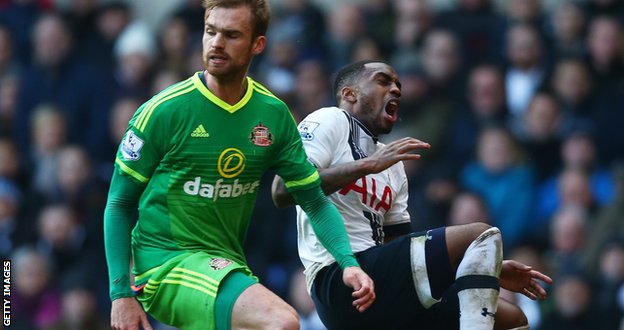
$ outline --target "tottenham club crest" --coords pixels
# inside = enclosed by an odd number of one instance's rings
[[[258,123],[253,129],[250,135],[250,140],[254,145],[265,147],[271,145],[273,140],[273,136],[271,132],[269,132],[269,128],[265,126],[261,123]]]
[[[225,268],[231,265],[233,262],[229,260],[221,258],[211,258],[210,263],[210,267],[214,270],[220,270]]]

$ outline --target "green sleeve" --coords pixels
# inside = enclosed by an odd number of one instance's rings
[[[109,293],[112,301],[118,298],[134,296],[130,287],[129,268],[131,253],[131,232],[135,217],[136,211],[136,206],[144,188],[128,177],[121,174],[117,168],[115,168],[112,178],[104,215],[104,241],[109,279]]]
[[[313,229],[322,244],[334,257],[342,269],[353,266],[360,267],[352,251],[347,233],[341,215],[335,206],[325,195],[319,185],[311,189],[291,191],[291,193],[296,201],[308,215]]]

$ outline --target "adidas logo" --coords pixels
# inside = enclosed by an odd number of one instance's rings
[[[202,123],[191,133],[191,137],[194,137],[205,138],[209,137],[209,134],[205,129]]]

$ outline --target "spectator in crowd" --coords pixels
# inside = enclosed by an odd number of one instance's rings
[[[505,73],[506,99],[513,120],[520,120],[522,114],[526,109],[533,95],[543,84],[547,76],[547,71],[542,44],[539,34],[535,27],[525,24],[517,24],[510,27],[507,33],[506,48],[506,57],[507,67]]]
[[[263,58],[262,64],[258,67],[257,72],[261,80],[267,82],[267,88],[269,88],[279,97],[288,100],[293,97],[295,81],[295,75],[294,68],[298,60],[299,55],[296,40],[284,35],[272,37],[272,40],[267,42],[267,49],[268,55]]]
[[[324,63],[320,60],[314,59],[300,61],[295,68],[295,81],[294,92],[291,104],[291,110],[296,121],[298,122],[308,114],[317,109],[332,103],[332,97],[329,91],[330,80],[329,73]]]
[[[67,142],[67,121],[65,116],[61,110],[54,106],[43,104],[34,109],[31,121],[32,146],[30,149],[31,153],[28,159],[28,166],[32,177],[31,186],[31,192],[35,194],[38,201],[41,196],[46,200],[51,199],[56,194],[55,189],[55,173],[58,161],[58,154],[60,150]]]
[[[621,237],[612,239],[604,243],[599,258],[599,266],[596,272],[596,279],[593,281],[594,285],[592,289],[595,293],[596,309],[600,316],[600,322],[599,324],[601,329],[616,329],[624,316],[624,305],[619,296],[624,292],[624,241]]]
[[[34,25],[41,14],[49,9],[49,4],[45,4],[43,1],[31,0],[24,0],[20,1],[11,1],[3,3],[0,12],[0,23],[7,26],[9,29],[14,43],[15,59],[22,65],[27,65],[31,59],[33,51],[31,45],[31,35]]]
[[[536,207],[536,221],[542,222],[551,217],[555,210],[564,204],[581,204],[593,213],[597,207],[604,206],[613,200],[615,193],[615,187],[612,173],[598,162],[596,148],[589,132],[580,128],[568,133],[561,146],[560,154],[562,161],[562,167],[557,173],[543,181],[538,188],[538,195]]]
[[[587,229],[589,226],[590,215],[584,207],[580,205],[564,205],[553,216],[548,225],[549,235],[549,243],[548,250],[544,256],[550,270],[557,274],[561,274],[571,270],[575,270],[579,268],[580,257],[587,240]]]
[[[452,32],[459,42],[459,49],[464,60],[465,69],[469,69],[481,61],[495,61],[499,58],[499,54],[503,48],[504,20],[499,16],[490,0],[459,0],[456,6],[450,8],[439,13],[435,20],[436,27],[447,29]]]
[[[163,25],[158,36],[158,44],[160,52],[160,56],[158,56],[158,62],[156,66],[159,70],[166,69],[176,72],[185,77],[192,72],[187,72],[186,64],[192,33],[185,20],[179,16],[171,16]]]
[[[71,288],[64,290],[62,294],[62,311],[61,318],[51,326],[43,328],[42,330],[105,330],[110,328],[98,311],[96,297],[93,291],[86,287],[80,287],[76,286]]]
[[[589,271],[597,269],[599,264],[599,256],[605,242],[609,242],[618,237],[624,237],[624,221],[621,220],[624,218],[624,164],[617,164],[613,169],[615,184],[615,197],[613,201],[601,207],[592,224],[589,229],[588,236],[588,243],[583,255],[583,266]]]
[[[94,262],[101,259],[96,258],[94,251],[88,244],[87,240],[93,237],[88,236],[84,225],[76,212],[67,205],[61,204],[53,204],[43,208],[38,217],[38,237],[36,243],[37,248],[56,268],[55,274],[58,278],[59,287],[64,288],[73,285],[86,285],[95,279],[104,280],[101,275],[101,267],[97,267]]]
[[[88,58],[90,61],[106,70],[112,71],[115,66],[115,59],[113,55],[114,45],[124,29],[130,24],[132,17],[132,13],[129,4],[120,0],[108,1],[99,5],[94,19],[95,25],[93,33],[87,39],[83,41],[80,51],[83,58]]]
[[[554,304],[553,309],[545,315],[538,329],[541,330],[562,329],[571,330],[583,330],[596,328],[599,323],[599,314],[595,313],[595,307],[592,303],[593,294],[589,280],[586,276],[573,272],[563,274],[554,280],[554,285],[552,297]]]
[[[568,57],[575,57],[579,58],[585,55],[586,50],[584,36],[586,22],[586,18],[580,4],[572,1],[562,1],[553,11],[550,16],[549,25],[549,31],[548,40],[552,43],[550,47],[552,57],[556,59]]]
[[[171,13],[171,16],[181,17],[186,23],[193,36],[192,39],[201,39],[201,35],[204,28],[203,20],[204,18],[204,11],[202,5],[202,0],[185,0],[180,2],[182,3]]]
[[[470,71],[467,80],[466,102],[453,117],[452,124],[451,138],[443,161],[459,166],[471,160],[474,154],[476,142],[481,130],[486,127],[492,125],[506,126],[509,114],[506,104],[504,79],[501,71],[497,66],[490,64],[483,64],[475,67]]]
[[[448,220],[446,224],[448,226],[465,224],[469,223],[478,222],[491,223],[487,207],[483,199],[477,194],[469,192],[462,192],[455,195],[451,204]]]
[[[611,92],[611,89],[618,89],[623,82],[624,72],[624,67],[621,56],[622,38],[621,39],[622,31],[621,24],[615,17],[604,15],[594,17],[590,20],[587,35],[588,62],[596,90]]]
[[[114,70],[114,80],[115,82],[114,97],[121,97],[121,95],[132,95],[146,100],[150,96],[152,75],[158,50],[155,37],[144,22],[134,22],[127,26],[118,38],[114,47],[114,53],[117,65]]]
[[[275,7],[274,21],[269,29],[268,35],[270,40],[274,37],[280,36],[288,39],[297,41],[297,48],[302,59],[317,59],[328,60],[327,56],[326,37],[327,29],[326,14],[318,5],[315,1],[307,0],[293,0],[289,1],[285,1]]]
[[[62,13],[74,37],[74,42],[77,49],[85,49],[84,45],[89,39],[93,38],[96,30],[96,20],[98,9],[98,0],[71,0],[67,2]]]
[[[82,145],[89,151],[89,155],[96,161],[100,160],[98,152],[107,142],[107,121],[111,99],[109,89],[107,76],[96,67],[73,55],[72,36],[68,26],[58,14],[47,14],[39,19],[34,27],[33,36],[33,61],[20,78],[19,95],[15,115],[15,136],[20,150],[27,156],[31,143],[29,126],[32,114],[37,106],[45,103],[54,104],[62,111],[67,121],[68,141]]]
[[[394,49],[390,53],[389,57],[395,68],[403,68],[407,65],[412,65],[411,61],[418,60],[419,56],[419,50],[428,31],[432,29],[434,25],[434,14],[427,1],[423,0],[397,0],[395,6],[396,23],[394,30],[393,39]]]
[[[3,78],[7,75],[12,74],[16,74],[19,72],[20,66],[17,61],[14,50],[12,34],[10,29],[5,25],[0,24],[0,78]]]
[[[23,162],[18,151],[14,140],[9,137],[0,135],[0,179],[8,180],[22,188],[26,186],[29,178],[27,176],[24,172],[23,166]]]
[[[518,23],[522,23],[531,25],[541,31],[545,23],[545,18],[542,13],[542,2],[538,0],[511,0],[506,2],[506,16],[509,22],[513,24]]]
[[[538,183],[553,175],[560,169],[561,163],[561,135],[560,131],[561,123],[561,109],[555,98],[551,94],[544,92],[537,92],[533,97],[522,117],[520,121],[513,121],[511,127],[514,134],[521,144],[527,155],[527,159],[533,167],[537,176],[536,178]]]
[[[586,65],[580,58],[565,58],[558,61],[555,65],[551,82],[552,89],[557,100],[561,107],[561,127],[562,131],[570,130],[579,125],[591,126],[591,118],[592,114],[601,103],[597,103],[593,93],[592,78]]]
[[[49,201],[53,203],[57,202],[69,204],[78,214],[85,221],[89,221],[87,224],[92,234],[97,233],[100,239],[101,220],[94,223],[90,223],[96,219],[100,219],[104,207],[106,192],[93,173],[92,163],[86,151],[83,147],[75,145],[69,145],[62,148],[59,152],[59,158],[58,165],[55,172],[56,190],[56,195]]]
[[[328,13],[328,29],[324,39],[327,46],[327,57],[329,69],[333,72],[351,61],[354,48],[358,40],[366,34],[366,25],[362,8],[355,3],[339,2],[333,10]]]
[[[15,133],[13,125],[16,113],[16,107],[19,84],[18,75],[8,74],[0,77],[0,135],[5,135],[14,136]]]
[[[12,263],[12,276],[13,282],[11,295],[12,327],[19,329],[36,329],[51,325],[59,319],[61,315],[61,296],[55,281],[55,269],[53,263],[44,254],[31,247],[25,246],[15,250],[11,257]]]
[[[395,6],[395,0],[371,0],[362,3],[366,31],[366,35],[370,37],[373,42],[378,45],[382,53],[392,52],[393,40],[387,37],[393,35],[395,28],[399,25],[396,23]]]
[[[488,127],[482,131],[479,137],[476,154],[476,160],[466,165],[460,175],[460,181],[463,187],[482,196],[490,213],[492,225],[498,227],[506,238],[504,242],[505,248],[511,248],[517,245],[523,240],[530,229],[529,222],[532,215],[532,206],[534,201],[535,175],[532,169],[524,160],[518,144],[509,131],[500,127]]]

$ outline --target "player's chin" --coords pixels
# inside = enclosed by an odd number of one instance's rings
[[[392,130],[393,126],[393,124],[388,124],[383,126],[382,126],[379,133],[383,135],[385,134],[389,134]]]

